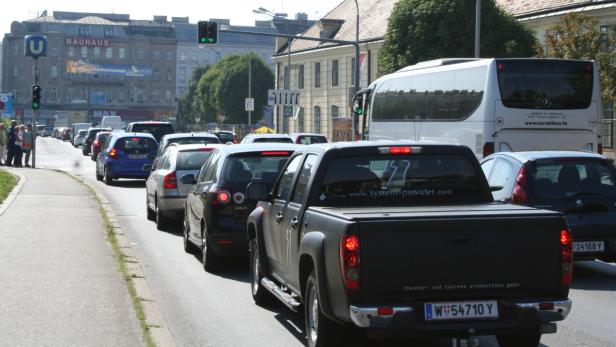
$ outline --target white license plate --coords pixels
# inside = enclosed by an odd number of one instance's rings
[[[597,252],[602,252],[605,250],[605,246],[603,241],[583,241],[585,242],[579,241],[581,242],[573,242],[573,247],[574,253]]]
[[[424,303],[425,315],[425,321],[444,320],[453,320],[474,319],[479,318],[490,319],[499,318],[497,301],[467,301],[465,302],[450,302],[428,303]]]
[[[133,159],[141,159],[146,157],[148,155],[146,154],[130,154],[129,153],[128,158]]]

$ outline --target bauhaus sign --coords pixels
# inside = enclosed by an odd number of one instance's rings
[[[65,41],[65,45],[68,46],[77,46],[98,47],[107,47],[111,44],[110,43],[108,39],[98,38],[66,38]]]
[[[28,35],[24,37],[24,42],[25,56],[29,56],[35,58],[42,57],[46,57],[47,45],[47,37],[43,35]]]

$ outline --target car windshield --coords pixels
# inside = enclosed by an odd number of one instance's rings
[[[319,136],[301,135],[303,136],[298,136],[297,141],[297,143],[302,144],[308,144],[323,143],[327,143],[327,139],[323,136]]]
[[[458,155],[418,155],[387,155],[367,157],[344,157],[338,158],[329,163],[322,181],[317,205],[330,206],[365,206],[431,204],[473,203],[486,201],[482,181],[469,159]]]
[[[249,154],[242,154],[228,157],[225,163],[222,174],[222,181],[234,185],[239,185],[245,187],[249,182],[256,181],[263,181],[273,185],[278,175],[288,158],[293,153],[290,151],[280,151],[272,155],[259,153]]]
[[[134,124],[131,129],[131,132],[140,132],[149,133],[153,135],[157,140],[157,141],[161,139],[164,135],[174,133],[173,127],[169,124]]]
[[[150,152],[156,150],[157,146],[155,141],[153,139],[144,137],[127,137],[118,139],[114,147],[128,154],[145,154]]]
[[[293,143],[292,139],[285,137],[264,137],[262,138],[255,138],[253,142],[260,142],[258,143],[265,142],[269,142],[288,143]]]
[[[219,139],[214,137],[207,137],[193,136],[189,136],[191,137],[172,138],[168,140],[167,145],[168,146],[173,143],[182,144],[201,144],[216,143],[220,143]]]
[[[176,170],[199,170],[205,161],[211,153],[210,151],[195,150],[197,151],[183,151],[178,153],[176,165]]]
[[[564,158],[560,160],[549,160],[537,161],[532,179],[535,195],[537,199],[563,199],[574,198],[580,196],[610,196],[612,197],[616,195],[616,171],[613,165],[606,160],[588,159]]]

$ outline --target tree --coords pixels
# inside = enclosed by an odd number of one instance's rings
[[[248,121],[246,112],[244,108],[244,100],[248,95],[248,64],[251,60],[252,74],[251,95],[255,100],[255,108],[253,121],[259,120],[267,101],[267,90],[273,88],[274,84],[273,72],[264,60],[254,53],[240,55],[229,55],[210,68],[201,78],[198,83],[196,92],[198,107],[206,122],[215,122],[217,113],[224,111],[225,115],[225,123],[232,124],[244,124]]]
[[[595,60],[600,70],[600,79],[602,98],[604,102],[616,100],[616,69],[614,65],[616,58],[616,47],[614,40],[614,26],[610,27],[606,33],[599,32],[599,21],[595,16],[577,13],[571,13],[563,16],[559,22],[548,30],[546,37],[546,43],[539,53],[540,56],[573,59],[582,59]]]
[[[209,66],[205,65],[203,66],[198,66],[194,71],[187,90],[184,91],[179,100],[177,118],[178,128],[182,130],[188,130],[190,124],[195,124],[195,119],[202,116],[196,100],[197,85],[202,76],[209,70]]]
[[[389,73],[409,65],[422,61],[448,57],[474,57],[475,1],[461,0],[400,0],[395,6],[390,17],[383,47],[380,53],[379,62],[382,73]],[[534,55],[536,42],[531,32],[496,5],[494,0],[483,0],[481,11],[481,39],[480,54],[484,57],[526,57]]]

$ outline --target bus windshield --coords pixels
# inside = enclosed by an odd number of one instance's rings
[[[535,59],[531,60],[497,60],[497,71],[501,97],[503,105],[508,108],[531,109],[585,109],[590,106],[593,87],[593,63],[585,61],[574,61],[542,60]]]

